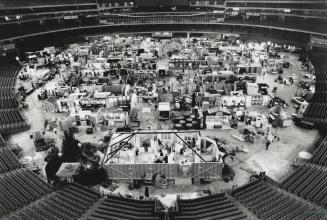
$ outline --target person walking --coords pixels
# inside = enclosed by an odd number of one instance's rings
[[[146,198],[149,198],[150,194],[149,192],[149,188],[147,187],[145,187],[145,193],[144,194]]]
[[[266,141],[266,146],[265,150],[268,150],[269,146],[271,143],[271,142],[268,138]]]

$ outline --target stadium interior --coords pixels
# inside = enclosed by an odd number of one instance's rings
[[[0,219],[25,220],[71,219],[96,220],[145,219],[182,220],[222,219],[229,220],[246,219],[250,220],[261,219],[278,220],[327,219],[327,0],[77,0],[0,0]]]

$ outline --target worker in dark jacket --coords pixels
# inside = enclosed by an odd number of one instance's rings
[[[271,142],[268,138],[266,141],[266,150],[268,150],[269,146],[271,143]]]

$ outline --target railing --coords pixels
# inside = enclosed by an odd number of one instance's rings
[[[239,13],[254,13],[260,15],[265,15],[292,16],[314,17],[325,18],[327,18],[327,11],[304,10],[286,10],[282,8],[275,8],[277,9],[271,8],[240,8],[236,11]],[[233,12],[237,12],[232,8],[226,8],[225,14],[233,14]]]
[[[117,24],[122,23],[129,23],[133,24],[138,23],[183,23],[188,22],[195,23],[212,22],[216,22],[223,21],[223,15],[221,14],[209,12],[210,13],[204,12],[160,12],[156,13],[105,13],[102,15],[100,15],[100,20],[110,22],[108,23],[113,23]]]
[[[288,9],[293,10],[293,9],[306,10],[322,10],[326,8],[327,3],[322,1],[320,2],[301,2],[297,1],[291,2],[279,2],[277,3],[269,1],[256,2],[234,1],[229,1],[227,2],[226,3],[226,7],[241,8],[262,8],[266,9],[267,8],[284,9]]]
[[[220,163],[210,162],[205,163],[193,163],[188,166],[185,166],[178,164],[157,163],[153,164],[105,164],[104,168],[111,179],[121,179],[125,180],[132,179],[142,179],[145,175],[145,173],[151,173],[160,175],[164,175],[167,179],[184,178],[208,178],[217,179],[221,178],[223,165]]]

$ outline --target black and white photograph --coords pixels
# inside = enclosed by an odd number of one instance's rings
[[[0,0],[0,220],[327,220],[327,0]]]

